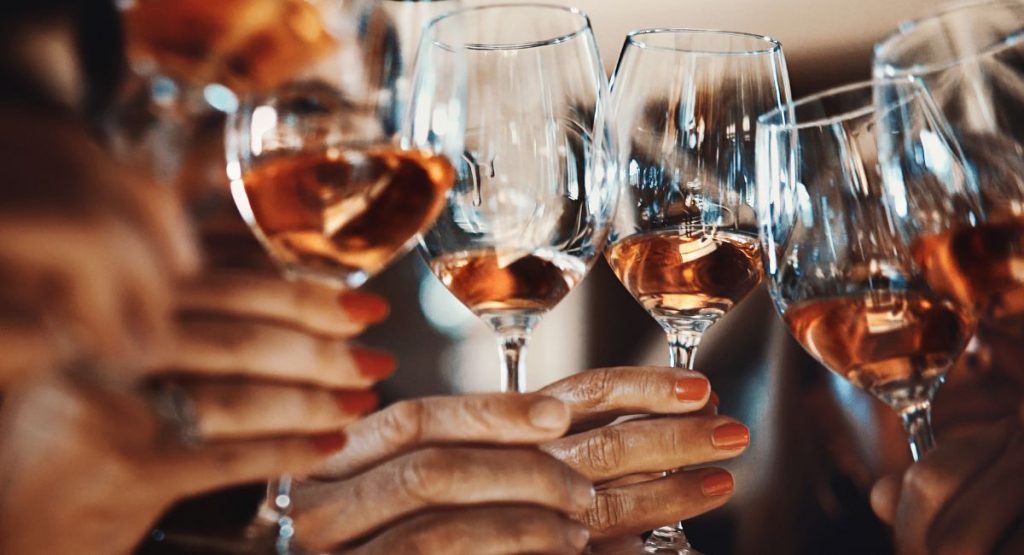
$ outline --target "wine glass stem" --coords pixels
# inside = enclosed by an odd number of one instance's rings
[[[516,328],[498,330],[498,344],[502,367],[501,392],[522,392],[526,390],[526,369],[525,360],[527,339],[529,334],[528,330]]]
[[[924,454],[933,448],[935,443],[931,423],[931,405],[929,401],[922,401],[903,408],[899,413],[907,435],[913,460],[918,462]]]
[[[674,368],[694,369],[694,363],[696,352],[703,334],[699,332],[687,331],[667,331],[667,336],[669,344],[669,358],[670,366]]]

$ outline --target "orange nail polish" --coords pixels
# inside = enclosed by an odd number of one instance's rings
[[[383,321],[389,315],[390,309],[388,303],[383,299],[374,295],[356,292],[346,292],[339,295],[338,300],[339,304],[346,314],[354,320],[360,323],[367,324],[374,324]]]
[[[707,396],[710,389],[710,384],[706,379],[695,377],[688,377],[677,380],[675,384],[675,394],[678,400],[686,402],[697,402],[702,400]]]
[[[310,441],[317,451],[324,454],[329,454],[334,453],[342,449],[347,444],[347,436],[342,432],[330,433],[313,436]]]
[[[701,489],[703,494],[708,497],[716,497],[726,495],[732,492],[734,488],[734,480],[732,475],[726,471],[716,471],[707,475],[701,479]]]
[[[378,405],[379,401],[379,397],[376,392],[372,390],[366,391],[349,391],[341,392],[336,394],[336,401],[342,412],[355,415],[364,415],[374,410]]]
[[[393,373],[396,367],[396,363],[394,357],[386,353],[356,347],[351,350],[351,355],[361,375],[374,380],[380,380],[388,377]]]
[[[716,409],[720,406],[720,400],[718,395],[713,391],[711,391],[709,401]]]
[[[733,450],[745,447],[749,444],[749,431],[747,427],[742,424],[736,423],[728,423],[719,426],[712,431],[712,443],[715,448],[726,450]]]

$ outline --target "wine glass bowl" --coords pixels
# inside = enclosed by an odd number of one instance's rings
[[[583,278],[604,247],[617,196],[611,168],[610,144],[604,119],[607,83],[587,16],[574,9],[542,4],[507,4],[459,10],[436,19],[427,31],[433,51],[462,51],[466,60],[467,93],[458,113],[465,118],[464,150],[454,164],[458,176],[435,225],[423,235],[422,250],[431,270],[458,299],[498,333],[503,365],[503,389],[525,388],[523,349],[528,335],[544,313],[556,306]],[[409,133],[431,135],[436,129],[412,117]]]
[[[877,77],[911,78],[926,87],[956,136],[979,186],[977,220],[941,231],[927,242],[929,263],[928,279],[933,287],[971,306],[984,322],[1024,338],[1024,274],[1018,270],[1024,257],[1024,117],[1024,41],[1024,6],[1018,2],[1001,0],[957,5],[920,20],[909,22],[875,47],[874,72]]]
[[[457,118],[453,120],[443,111],[425,116],[427,121],[444,120],[448,128],[429,137],[402,137],[403,122],[410,110],[408,93],[399,90],[400,67],[398,40],[383,9],[366,7],[360,15],[366,24],[351,25],[350,34],[337,38],[338,51],[275,89],[247,94],[229,121],[226,142],[232,196],[246,222],[287,276],[324,282],[340,288],[356,288],[414,245],[417,234],[430,225],[442,209],[445,195],[456,179],[451,159],[461,153],[462,129]],[[449,102],[461,91],[457,57],[449,56],[443,60],[434,60],[449,72],[426,83],[412,80],[423,92]]]
[[[924,89],[910,80],[864,82],[826,91],[766,114],[758,120],[758,153],[759,207],[769,288],[777,308],[798,342],[827,368],[890,405],[904,418],[915,458],[931,446],[930,400],[973,334],[974,320],[969,308],[930,286],[920,259],[921,246],[939,226],[953,226],[976,218],[969,205],[950,202],[953,198],[969,199],[975,185],[957,144]]]

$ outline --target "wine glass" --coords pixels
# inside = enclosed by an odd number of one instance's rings
[[[931,241],[925,272],[931,286],[975,308],[982,323],[1024,338],[1024,275],[1018,269],[1024,260],[1024,117],[1024,40],[1024,4],[1013,0],[957,5],[929,17],[902,25],[899,31],[875,46],[874,72],[877,77],[912,78],[925,85],[953,129],[979,182],[983,212],[976,221],[965,222],[960,226],[942,230]]]
[[[769,288],[778,311],[798,342],[816,359],[839,376],[890,405],[901,416],[915,461],[933,446],[930,418],[930,400],[973,334],[974,321],[970,308],[930,284],[921,256],[936,230],[977,219],[976,184],[952,135],[926,91],[911,80],[888,80],[853,84],[814,95],[760,117],[757,129],[759,211]]]
[[[553,5],[509,4],[465,9],[437,18],[427,30],[422,47],[440,52],[463,51],[467,70],[467,94],[457,113],[466,119],[465,151],[456,162],[458,178],[436,223],[422,238],[422,250],[431,270],[457,298],[497,333],[502,363],[502,391],[521,391],[526,388],[525,351],[528,336],[543,314],[560,302],[583,278],[604,247],[616,199],[604,119],[607,84],[588,17],[577,10]],[[421,120],[419,111],[410,118],[410,137],[428,137],[443,130],[446,120]],[[412,102],[427,115],[440,107],[436,99],[421,98],[416,90]]]
[[[432,99],[435,109],[427,112],[405,104],[407,97],[396,90],[401,67],[396,32],[379,4],[344,3],[342,16],[334,22],[336,46],[331,57],[322,59],[286,83],[267,92],[253,92],[242,99],[239,109],[229,117],[225,139],[232,198],[248,225],[287,278],[319,281],[341,289],[355,289],[415,244],[416,236],[433,222],[444,206],[444,197],[457,177],[451,161],[461,159],[463,127],[457,113],[465,87],[461,52],[441,52],[426,47],[416,66],[428,71],[412,75],[412,87],[421,99]],[[288,477],[282,477],[271,489],[263,520],[278,521],[278,551],[287,551],[293,530],[286,512],[290,504]],[[433,133],[401,137],[405,113],[432,126]]]
[[[668,341],[671,367],[693,369],[696,350],[705,331],[760,283],[762,275],[755,206],[754,122],[757,116],[789,100],[789,87],[781,45],[772,38],[742,33],[684,29],[649,29],[628,34],[612,80],[611,111],[618,135],[622,196],[606,258],[619,280],[665,331]],[[649,552],[693,553],[679,525],[656,529],[647,542]]]

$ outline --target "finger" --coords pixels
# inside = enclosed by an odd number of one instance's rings
[[[42,217],[37,220],[6,218],[0,224],[0,234],[13,240],[0,243],[0,259],[10,280],[7,293],[35,302],[52,318],[67,329],[69,335],[92,356],[105,356],[113,359],[144,354],[147,346],[134,343],[148,340],[148,345],[158,344],[167,324],[170,289],[168,278],[157,270],[159,266],[142,241],[120,222]]]
[[[454,555],[494,555],[543,553],[547,554],[580,553],[586,546],[590,534],[585,527],[556,512],[538,508],[514,506],[439,510],[411,518],[389,529],[361,546],[345,552],[354,555],[367,555],[385,553],[401,553],[410,555],[443,553]]]
[[[958,492],[930,525],[927,532],[927,546],[930,553],[954,554],[959,553],[992,553],[1000,540],[1012,530],[1012,525],[1019,523],[1024,510],[1024,481],[1020,476],[1024,463],[1024,432],[1019,431],[1009,441],[1005,449],[992,464],[986,466]],[[979,508],[983,508],[983,515],[979,515]]]
[[[483,395],[448,396],[402,401],[350,425],[347,432],[352,439],[352,446],[328,461],[314,472],[314,477],[321,479],[337,479],[349,476],[418,448],[429,445],[482,443],[495,444],[535,444],[561,436],[568,429],[570,415],[567,406],[558,400],[538,394],[481,394]]]
[[[889,475],[880,479],[872,488],[870,495],[870,501],[872,508],[877,516],[884,522],[890,525],[894,525],[901,488],[901,476],[897,475]]]
[[[171,276],[180,277],[194,274],[199,269],[200,261],[197,239],[184,212],[184,206],[175,189],[129,173],[121,168],[116,168],[117,175],[106,190],[110,206],[118,215],[123,215],[153,247],[161,262],[161,270]]]
[[[295,523],[303,537],[320,534],[317,545],[326,546],[349,542],[404,516],[435,506],[457,506],[505,503],[537,505],[565,513],[581,512],[593,502],[593,489],[590,482],[549,456],[534,449],[460,448],[429,448],[409,454],[376,467],[355,478],[339,482],[308,482],[295,488]],[[375,500],[371,503],[353,503],[358,499]],[[335,522],[345,522],[345,527],[331,526]]]
[[[642,413],[677,414],[697,411],[707,404],[710,394],[710,384],[704,376],[696,372],[681,369],[646,367],[619,367],[592,370],[574,375],[543,388],[540,392],[560,399],[571,407],[574,422],[620,415]]]
[[[184,386],[195,416],[196,430],[204,440],[234,439],[299,434],[325,433],[338,430],[376,407],[379,397],[372,391],[329,391],[321,389],[274,384],[228,383],[202,383]]]
[[[0,392],[8,391],[10,385],[31,376],[38,376],[48,371],[55,370],[63,355],[47,329],[35,319],[0,310],[0,353],[4,353],[0,358]]]
[[[644,542],[640,537],[634,536],[628,536],[610,539],[606,541],[594,542],[590,545],[589,553],[593,555],[638,555],[646,553],[644,550]]]
[[[629,535],[636,535],[668,523],[693,517],[721,506],[729,499],[734,488],[733,476],[727,471],[716,467],[679,472],[657,480],[619,488],[612,488],[598,491],[595,503],[582,517],[582,521],[589,526],[594,541]]]
[[[569,436],[546,443],[542,448],[589,479],[598,482],[638,473],[664,471],[686,466],[724,460],[738,456],[749,445],[749,431],[746,426],[731,418],[722,416],[689,416],[635,420]]]
[[[182,497],[198,494],[222,487],[268,480],[284,474],[302,475],[324,458],[344,447],[347,439],[343,433],[337,432],[301,438],[262,439],[205,444],[197,448],[179,448],[159,455],[153,464],[154,476],[160,476],[175,493]]]
[[[929,529],[939,512],[965,483],[969,483],[983,469],[992,463],[1005,447],[1007,434],[1006,425],[985,430],[975,435],[942,445],[926,455],[922,461],[912,465],[904,475],[900,487],[900,500],[897,506],[894,527],[897,543],[904,550],[911,553],[922,552],[927,540]]]
[[[182,288],[179,297],[179,306],[182,310],[194,312],[211,312],[273,321],[327,336],[339,338],[353,337],[363,332],[366,326],[382,321],[388,315],[388,305],[382,298],[364,292],[347,292],[340,295],[336,289],[305,281],[286,281],[275,276],[235,271],[220,271],[205,274],[197,281]]]
[[[258,322],[205,320],[185,318],[179,327],[176,347],[168,355],[162,367],[191,374],[221,376],[241,374],[259,379],[288,381],[341,389],[365,389],[394,372],[395,362],[390,355],[351,345],[342,341],[314,336],[295,330]]]

